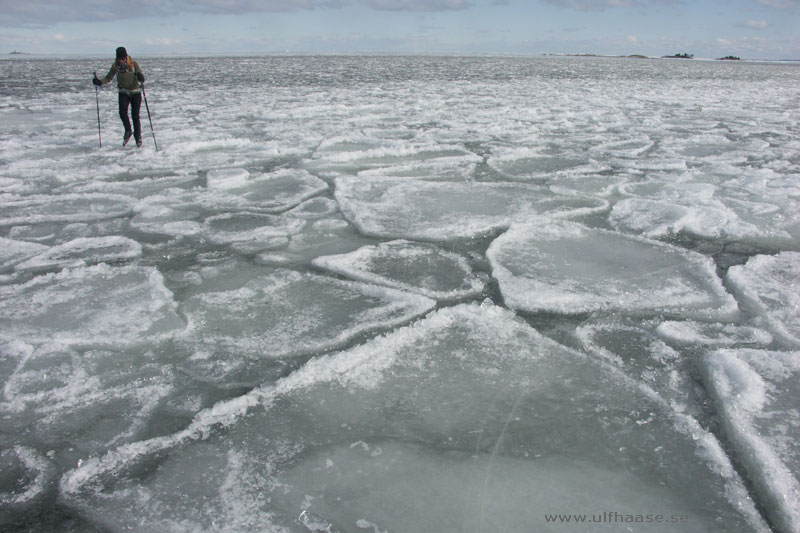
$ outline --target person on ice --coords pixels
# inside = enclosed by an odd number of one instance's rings
[[[131,137],[134,136],[137,147],[141,147],[142,143],[140,120],[140,110],[142,99],[140,83],[144,82],[144,76],[138,63],[131,58],[124,47],[118,47],[116,51],[116,58],[109,71],[103,78],[99,79],[95,76],[92,82],[99,87],[109,82],[116,76],[118,89],[119,103],[119,114],[125,129],[123,140],[123,146],[127,144]],[[128,115],[128,106],[130,106],[133,123],[133,131]]]

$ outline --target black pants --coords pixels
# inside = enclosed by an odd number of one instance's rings
[[[140,111],[142,99],[141,94],[131,94],[119,93],[119,114],[125,129],[126,133],[131,131],[131,124],[128,115],[128,108],[130,104],[133,123],[133,133],[136,140],[141,140]]]

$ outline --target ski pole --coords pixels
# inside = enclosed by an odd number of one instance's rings
[[[152,134],[156,151],[158,151],[158,148],[154,131],[151,117],[149,107],[146,96],[144,82],[141,83],[142,89],[142,93],[145,103]]]
[[[98,122],[98,131],[99,143],[101,149],[102,145],[101,128],[100,122],[99,99],[99,86],[95,85],[96,93],[97,116]],[[94,78],[97,78],[95,70],[94,74]]]

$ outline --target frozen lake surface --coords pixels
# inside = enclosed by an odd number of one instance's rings
[[[0,529],[24,532],[498,532],[595,531],[800,532],[800,67],[796,64],[593,58],[325,57],[141,58],[159,152],[142,107],[143,148],[123,147],[113,88],[99,92],[103,145],[99,148],[93,71],[103,71],[110,59],[16,59],[0,61]]]

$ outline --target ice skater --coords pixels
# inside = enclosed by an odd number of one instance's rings
[[[124,128],[123,147],[127,144],[131,137],[134,137],[137,147],[142,147],[142,135],[140,121],[140,109],[142,101],[142,89],[140,85],[145,79],[140,67],[128,54],[124,47],[118,47],[116,51],[116,58],[106,76],[100,79],[95,75],[92,82],[98,87],[110,82],[116,76],[117,80],[119,103],[119,112]],[[133,129],[131,129],[131,122],[128,116],[128,109],[130,105],[133,124]]]

